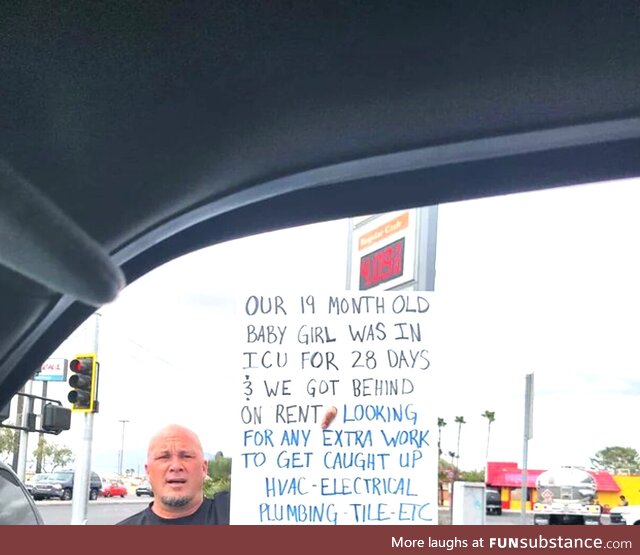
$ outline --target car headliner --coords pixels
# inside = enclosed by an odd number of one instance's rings
[[[349,216],[541,188],[640,175],[640,10],[636,2],[518,3],[510,2],[241,2],[233,1],[183,6],[168,2],[137,2],[128,8],[72,2],[54,6],[23,3],[2,7],[0,30],[3,122],[0,135],[0,405],[10,399],[54,349],[99,306],[113,299],[123,286],[170,259],[211,244],[272,229]]]

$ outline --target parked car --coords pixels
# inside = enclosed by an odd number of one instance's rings
[[[622,506],[611,508],[609,512],[610,522],[611,525],[640,525],[640,505],[629,505],[625,506]]]
[[[47,473],[39,473],[34,475],[30,479],[26,480],[24,485],[29,493],[32,494],[34,485],[41,481],[46,480],[49,474]]]
[[[13,470],[7,465],[0,461],[0,525],[39,525],[44,523],[38,509],[24,484],[19,479]]]
[[[101,492],[102,496],[107,497],[116,497],[118,496],[123,498],[127,495],[128,491],[125,485],[122,481],[118,480],[111,480],[104,486]]]
[[[486,506],[486,514],[493,514],[502,515],[502,507],[500,493],[498,489],[492,488],[488,488],[485,490]]]
[[[65,500],[71,500],[73,496],[74,471],[57,471],[49,474],[47,478],[33,485],[32,494],[35,500],[54,498]],[[96,500],[102,488],[102,483],[101,479],[97,473],[91,472],[89,492],[89,500]]]
[[[152,497],[154,496],[153,491],[149,482],[145,481],[139,485],[136,489],[135,492],[138,497],[145,495]]]

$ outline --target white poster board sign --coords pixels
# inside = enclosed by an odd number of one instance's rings
[[[231,524],[437,524],[437,418],[433,410],[431,376],[434,372],[431,357],[434,328],[432,293],[406,292],[378,292],[374,295],[348,291],[340,294],[247,296],[240,303],[240,350],[236,369],[238,408],[232,424],[236,430],[231,492]],[[326,430],[321,429],[322,418],[330,406],[338,407],[337,417]]]

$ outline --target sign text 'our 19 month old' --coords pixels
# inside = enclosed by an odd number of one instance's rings
[[[431,355],[434,328],[433,309],[430,298],[422,292],[381,292],[375,295],[349,292],[338,295],[318,294],[260,296],[251,294],[242,299],[239,332],[241,336],[236,394],[241,397],[233,426],[237,431],[232,478],[231,524],[437,524],[437,436],[430,381],[433,370]],[[334,405],[338,414],[327,429],[320,427],[326,411]]]

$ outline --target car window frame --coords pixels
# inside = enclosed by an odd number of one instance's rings
[[[44,521],[31,495],[28,491],[26,487],[12,470],[6,465],[0,463],[0,482],[2,480],[15,486],[16,490],[20,492],[22,495],[15,498],[25,500],[25,506],[29,508],[29,512],[33,517],[33,522],[0,522],[0,525],[45,525]],[[0,512],[0,517],[2,516]]]

